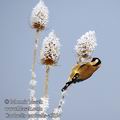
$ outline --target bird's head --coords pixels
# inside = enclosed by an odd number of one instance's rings
[[[99,67],[101,66],[101,60],[98,58],[94,57],[91,61],[90,63],[92,66]]]

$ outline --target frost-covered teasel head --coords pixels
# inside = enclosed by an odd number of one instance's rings
[[[37,29],[35,30],[40,31],[44,30],[48,22],[48,9],[46,5],[44,4],[43,0],[40,0],[38,4],[33,8],[31,18],[31,24],[32,28]]]
[[[96,40],[95,31],[90,31],[88,32],[87,32],[83,35],[82,35],[80,39],[77,40],[77,44],[76,44],[75,48],[79,61],[83,61],[88,59],[91,58],[91,55],[95,49],[96,45],[97,45]]]
[[[53,31],[49,33],[48,37],[47,37],[44,39],[42,48],[40,53],[41,59],[41,63],[47,65],[53,65],[57,63],[59,59],[60,53],[60,44],[59,39],[54,32],[55,31]]]

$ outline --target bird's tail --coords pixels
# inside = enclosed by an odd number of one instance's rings
[[[65,85],[61,90],[63,93],[73,82],[72,81],[68,81]]]

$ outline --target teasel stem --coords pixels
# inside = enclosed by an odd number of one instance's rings
[[[33,60],[31,72],[32,76],[32,78],[30,82],[30,101],[36,101],[36,95],[35,97],[36,91],[36,89],[35,91],[37,81],[36,80],[35,67],[37,59],[37,51],[39,39],[39,31],[37,30],[35,34],[35,39],[33,51]],[[29,114],[34,114],[38,111],[33,110],[35,111],[28,111]],[[36,104],[31,104],[29,105],[31,108],[35,108],[36,106]],[[27,120],[36,120],[36,118],[30,118]]]
[[[47,111],[47,110],[49,107],[49,103],[48,90],[48,82],[49,74],[50,66],[49,65],[45,65],[46,70],[44,84],[44,88],[43,97],[39,98],[41,99],[40,108],[41,109],[39,113],[40,113],[40,117],[39,120],[47,120],[47,116],[48,118],[47,114],[48,116]]]
[[[37,57],[37,51],[39,40],[39,32],[40,34],[39,30],[36,30],[35,37],[34,47],[33,54],[33,59],[32,68],[32,72],[35,72],[35,68]],[[34,79],[34,76],[32,74],[32,79]]]
[[[61,93],[61,98],[60,98],[58,106],[55,108],[54,108],[53,112],[48,115],[52,117],[52,120],[60,120],[62,118],[60,118],[63,111],[63,107],[65,100],[65,98],[67,90],[66,90],[62,92]]]
[[[49,80],[48,82],[49,76],[50,66],[48,65],[46,65],[46,72],[44,84],[44,96],[47,97],[48,97],[48,86]]]

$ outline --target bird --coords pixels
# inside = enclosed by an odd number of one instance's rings
[[[101,60],[99,58],[95,57],[90,60],[92,61],[82,64],[78,63],[74,66],[70,75],[68,79],[68,81],[65,85],[61,90],[63,92],[72,84],[73,84],[84,81],[85,80],[86,80],[92,76],[94,72],[98,70],[99,67],[100,69],[101,64]]]

